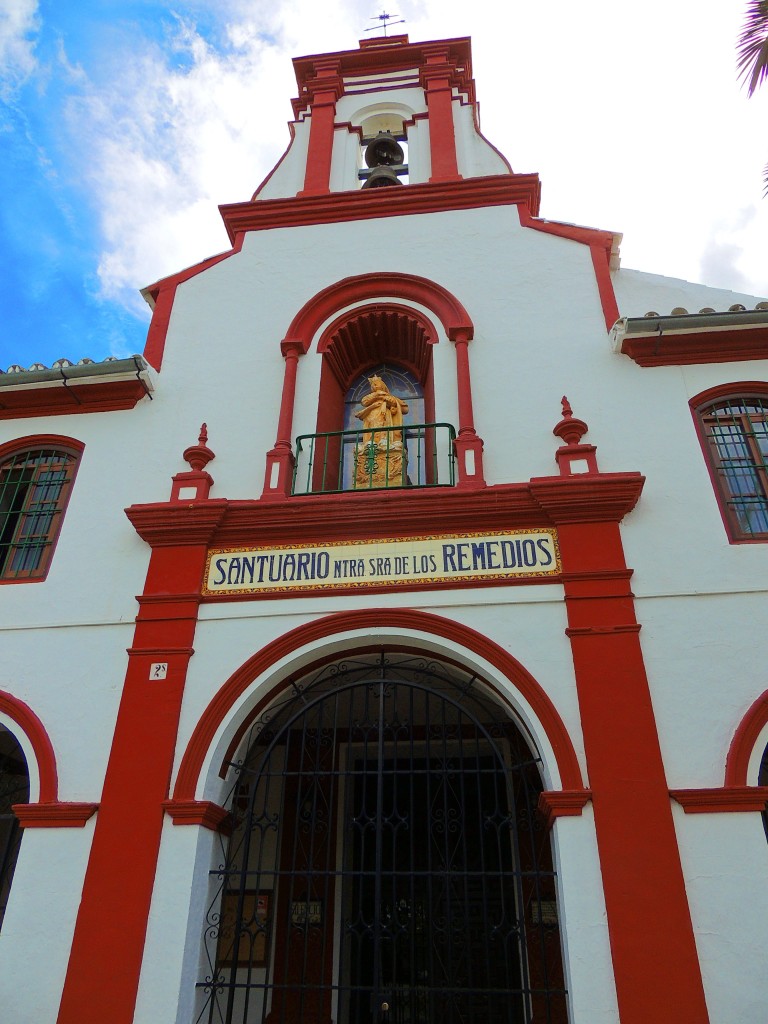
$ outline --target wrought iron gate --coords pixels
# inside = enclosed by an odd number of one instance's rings
[[[479,679],[459,669],[405,654],[381,652],[334,663],[293,684],[286,698],[252,725],[246,757],[234,767],[238,776],[231,797],[233,831],[212,876],[213,892],[206,924],[207,971],[199,984],[199,1023],[234,1024],[562,1024],[567,1020],[549,838],[534,814],[541,784],[537,761],[518,730]]]

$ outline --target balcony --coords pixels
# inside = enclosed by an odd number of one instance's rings
[[[299,436],[296,440],[296,458],[291,494],[296,495],[421,487],[452,487],[455,483],[454,427],[446,423],[423,424],[330,432]]]

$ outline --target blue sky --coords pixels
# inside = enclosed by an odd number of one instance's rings
[[[0,0],[0,366],[141,352],[149,319],[139,288],[228,247],[217,204],[248,199],[287,144],[293,82],[291,56],[354,47],[381,8],[360,0],[295,0],[277,5],[265,0]],[[539,9],[477,0],[470,6],[455,0],[411,0],[396,7],[412,40],[471,34],[484,131],[520,171],[539,170],[543,184],[542,215],[624,232],[623,265],[763,295],[768,291],[768,201],[761,198],[761,167],[768,158],[768,92],[749,101],[736,82],[733,50],[742,10],[736,2],[703,17],[700,2],[649,0],[640,8],[607,0],[555,0]]]

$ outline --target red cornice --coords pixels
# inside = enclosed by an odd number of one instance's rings
[[[728,786],[720,788],[670,790],[670,796],[688,813],[760,812],[768,810],[768,786]]]
[[[236,254],[240,250],[236,248],[215,255],[173,274],[158,280],[142,289],[142,295],[151,297],[153,302],[156,302],[160,294],[164,289],[177,287],[178,285],[187,281],[220,262]]]
[[[522,226],[577,242],[589,246],[593,262],[598,290],[604,314],[606,330],[610,331],[620,315],[611,277],[611,260],[616,236],[612,232],[572,224],[543,220],[536,217],[537,211],[520,206],[520,220]]]
[[[525,227],[572,240],[590,246],[599,247],[605,254],[606,262],[609,263],[615,237],[614,233],[606,230],[547,220],[538,218],[535,211],[528,212],[521,210],[521,224]]]
[[[437,47],[451,67],[453,84],[464,90],[471,90],[474,101],[471,58],[471,43],[469,37],[459,37],[445,40],[410,43],[407,34],[393,37],[361,40],[359,49],[294,58],[293,63],[297,83],[300,93],[305,93],[317,73],[318,65],[331,60],[338,65],[340,74],[346,77],[403,71],[421,68]]]
[[[211,546],[263,545],[414,536],[422,533],[427,522],[431,533],[455,534],[464,531],[502,530],[583,522],[619,521],[636,506],[645,479],[638,473],[597,474],[586,477],[553,477],[533,479],[530,483],[500,485],[476,489],[428,488],[395,491],[291,497],[283,501],[231,501],[220,499],[183,505],[164,503],[131,506],[125,512],[143,540],[155,547],[205,543]]]
[[[116,411],[133,409],[147,392],[146,385],[136,377],[125,380],[96,382],[78,385],[45,386],[3,390],[0,394],[0,420],[44,416]]]
[[[98,803],[63,802],[54,803],[16,804],[11,807],[22,828],[49,828],[72,827],[82,828],[98,809]]]
[[[538,212],[540,197],[540,182],[537,174],[512,174],[463,179],[451,182],[413,184],[401,188],[357,190],[314,196],[298,196],[281,199],[259,200],[219,206],[220,212],[233,245],[240,236],[249,231],[310,225],[508,205],[518,205],[534,215]]]
[[[544,791],[539,794],[538,809],[544,819],[547,828],[551,829],[557,817],[566,816],[581,816],[584,807],[592,796],[591,790],[585,789],[578,790]]]
[[[227,835],[231,833],[231,816],[226,809],[210,801],[184,800],[169,800],[163,802],[163,807],[172,819],[175,826],[196,825]]]
[[[618,522],[634,508],[643,489],[645,479],[640,473],[618,473],[614,474],[588,474],[563,478],[557,477],[533,478],[529,485],[531,494],[547,517],[547,521],[555,525],[565,523]]]
[[[134,505],[124,511],[139,535],[153,547],[199,545],[211,545],[222,517],[230,503],[220,499],[189,504],[169,503],[146,505]]]
[[[160,280],[142,289],[142,296],[151,298],[152,316],[143,354],[145,358],[157,371],[161,369],[166,338],[177,287],[187,281],[218,263],[239,252],[242,242],[242,237],[238,244],[229,250],[206,259],[201,262]]]
[[[768,326],[758,326],[747,329],[726,329],[702,332],[671,332],[642,337],[624,337],[620,351],[644,367],[728,362],[768,358]]]

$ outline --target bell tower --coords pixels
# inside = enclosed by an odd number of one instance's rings
[[[293,238],[305,237],[298,229],[348,225],[343,233],[358,236],[352,224],[376,219],[379,239],[387,231],[382,221],[397,218],[397,243],[385,256],[361,240],[345,247],[335,277],[295,314],[280,346],[286,365],[277,436],[268,454],[263,498],[282,500],[289,494],[297,462],[291,436],[340,430],[342,394],[353,384],[353,362],[358,374],[388,361],[401,344],[394,335],[386,346],[371,341],[387,332],[379,322],[386,299],[388,316],[403,317],[414,324],[414,307],[431,313],[441,324],[441,333],[455,351],[449,367],[442,353],[442,385],[433,388],[430,356],[419,355],[398,365],[411,368],[426,403],[440,421],[455,424],[456,486],[471,489],[485,486],[482,439],[474,424],[468,345],[475,329],[460,301],[433,280],[435,265],[428,251],[416,260],[417,274],[402,273],[402,256],[425,247],[424,214],[460,214],[505,206],[518,227],[537,217],[540,197],[539,175],[514,173],[507,161],[480,132],[469,38],[413,43],[404,35],[361,41],[358,49],[294,59],[297,87],[289,148],[249,201],[219,207],[235,252],[239,252],[253,233],[292,228]],[[366,323],[381,326],[366,330],[366,360],[359,352],[343,370],[328,373],[331,352],[344,348],[323,335],[331,318],[345,315],[347,304],[376,303],[376,309],[366,309]],[[301,385],[297,363],[309,350],[324,356],[318,417],[299,421],[296,388]],[[453,247],[454,233],[447,250],[458,269],[463,265],[462,247]],[[315,260],[320,233],[305,236]],[[425,349],[428,354],[437,340],[437,334]]]
[[[299,95],[293,102],[292,140],[284,157],[256,192],[254,200],[320,195],[401,184],[444,183],[491,175],[512,175],[510,165],[480,133],[469,38],[410,44],[407,35],[363,40],[357,50],[294,59]]]

